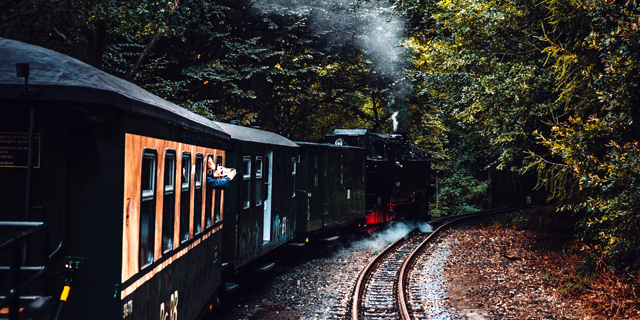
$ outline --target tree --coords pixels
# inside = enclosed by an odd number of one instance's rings
[[[408,44],[414,51],[418,92],[426,107],[443,112],[441,119],[450,120],[468,133],[480,133],[489,144],[484,150],[491,161],[491,168],[516,170],[537,169],[541,185],[545,186],[561,210],[574,209],[582,238],[593,243],[615,268],[638,267],[638,233],[637,165],[637,101],[638,61],[637,8],[633,2],[620,3],[562,0],[538,1],[519,0],[514,2],[453,0],[437,1],[398,1],[398,6],[410,16],[414,30]]]
[[[233,14],[227,16],[229,31],[220,39],[221,48],[216,56],[201,58],[198,64],[189,67],[182,73],[187,77],[182,90],[194,111],[219,120],[239,120],[244,124],[257,125],[265,129],[282,134],[295,140],[314,141],[336,128],[366,127],[384,131],[390,128],[388,108],[389,90],[385,88],[390,81],[380,82],[378,77],[372,77],[371,63],[357,47],[344,44],[339,46],[327,44],[320,35],[310,30],[309,15],[287,14],[279,11],[258,13],[250,6],[238,7],[233,8]]]
[[[639,118],[637,84],[639,79],[638,66],[639,35],[637,26],[638,8],[633,2],[614,3],[599,1],[547,1],[546,5],[548,10],[549,31],[545,38],[548,44],[544,49],[553,63],[560,101],[564,104],[566,116],[553,123],[551,134],[541,137],[541,142],[554,154],[561,158],[564,166],[554,166],[538,161],[539,166],[551,172],[563,173],[567,181],[560,190],[572,195],[563,205],[581,213],[579,224],[581,237],[592,241],[595,246],[616,269],[629,268],[638,269],[640,265],[640,210],[640,200],[638,196],[640,177],[637,162],[639,156],[638,149]],[[550,185],[554,181],[547,178],[546,183]]]
[[[119,57],[119,67],[125,68],[121,76],[128,80],[133,80],[145,63],[155,52],[162,38],[184,40],[184,34],[190,26],[216,33],[214,26],[220,22],[226,7],[214,4],[209,1],[188,1],[116,0],[98,1],[94,0],[64,1],[23,0],[4,2],[0,7],[0,36],[20,40],[62,52],[86,62],[98,68],[102,68],[113,61],[105,61],[105,50],[114,45],[130,49]]]

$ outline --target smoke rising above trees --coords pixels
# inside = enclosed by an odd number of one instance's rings
[[[369,71],[368,77],[373,89],[373,100],[378,99],[383,101],[372,101],[373,104],[380,103],[388,108],[387,117],[399,110],[402,114],[397,118],[402,121],[401,126],[405,130],[408,119],[406,101],[412,93],[411,83],[408,79],[406,70],[410,65],[407,59],[405,49],[402,45],[407,22],[406,18],[398,13],[392,2],[386,1],[311,0],[298,1],[292,0],[251,0],[251,10],[255,15],[272,16],[294,16],[305,21],[319,49],[329,54],[338,55],[346,51],[353,50],[361,53]]]
[[[254,14],[263,15],[279,15],[284,16],[293,15],[306,20],[312,35],[329,49],[338,51],[347,47],[354,47],[362,51],[367,59],[371,60],[373,69],[380,73],[390,75],[399,75],[403,73],[404,61],[404,49],[400,46],[405,30],[406,19],[394,12],[394,6],[389,2],[364,2],[343,0],[308,0],[304,1],[286,0],[251,0],[250,5]]]

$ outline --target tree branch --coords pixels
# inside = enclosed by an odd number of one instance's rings
[[[127,73],[124,78],[126,81],[131,81],[135,75],[140,69],[143,63],[148,59],[163,36],[162,31],[158,31],[155,37],[151,39],[151,40],[140,54],[133,65]],[[177,8],[179,6],[180,0],[176,0],[170,8],[170,12],[174,12]],[[166,21],[164,24],[166,28]]]
[[[533,155],[542,161],[543,163],[548,164],[554,166],[569,167],[568,165],[559,163],[552,162],[545,159],[538,155]]]
[[[124,78],[126,81],[131,81],[135,75],[140,69],[142,65],[148,58],[151,54],[159,42],[162,37],[162,31],[159,31],[153,39],[149,42],[145,48],[140,54],[133,65],[127,73]]]

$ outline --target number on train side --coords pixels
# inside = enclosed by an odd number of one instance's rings
[[[127,302],[123,305],[123,319],[131,315],[132,311],[132,300],[131,300]]]
[[[176,320],[179,318],[177,317],[178,313],[177,309],[178,303],[178,291],[176,290],[172,295],[171,293],[169,304],[168,302],[169,307],[168,310],[165,310],[166,303],[164,303],[164,302],[160,304],[160,320]]]

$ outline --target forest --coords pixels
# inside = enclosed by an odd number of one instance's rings
[[[313,141],[336,128],[364,128],[383,133],[406,131],[414,144],[430,157],[436,185],[430,212],[434,215],[458,214],[522,201],[534,187],[554,209],[554,213],[572,225],[576,237],[615,273],[640,270],[640,118],[638,82],[640,61],[639,28],[640,9],[635,1],[575,0],[352,0],[75,0],[19,0],[0,3],[0,36],[57,50],[138,85],[185,108],[216,121],[238,120],[240,124],[260,127],[299,141]]]

